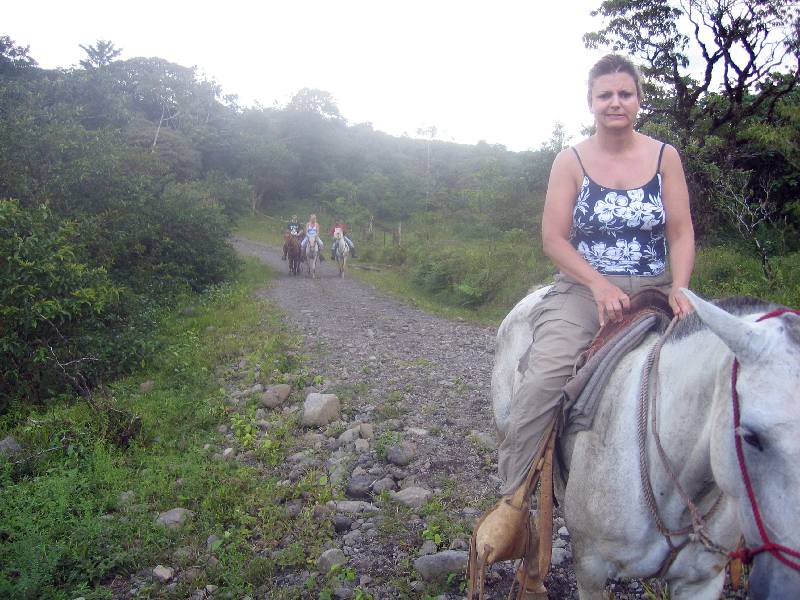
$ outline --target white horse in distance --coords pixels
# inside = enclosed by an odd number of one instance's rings
[[[350,253],[350,249],[344,237],[343,230],[339,227],[334,228],[334,240],[333,244],[340,277],[343,277],[346,267],[347,260]]]
[[[316,279],[316,270],[319,263],[319,248],[317,242],[317,234],[308,234],[305,250],[305,257],[307,268],[307,273],[312,279]]]

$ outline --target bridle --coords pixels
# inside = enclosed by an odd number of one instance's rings
[[[736,453],[741,474],[746,490],[755,521],[762,541],[761,545],[754,548],[742,547],[727,554],[731,558],[740,560],[746,564],[751,563],[754,557],[763,552],[768,552],[783,563],[795,570],[800,571],[800,562],[787,558],[786,554],[800,560],[800,552],[782,545],[772,542],[764,525],[746,464],[742,444],[742,437],[739,432],[740,422],[740,409],[737,388],[737,381],[739,364],[738,359],[734,358],[731,377],[733,412],[733,422]],[[800,315],[800,311],[788,309],[778,309],[759,317],[758,322],[788,313]]]
[[[691,533],[710,550],[724,554],[745,564],[750,564],[756,555],[767,551],[783,563],[796,571],[800,571],[800,563],[784,555],[800,560],[800,551],[772,542],[765,528],[745,460],[740,432],[740,406],[737,388],[739,361],[734,357],[731,376],[734,440],[738,464],[762,543],[752,549],[744,545],[732,551],[728,551],[713,542],[708,535],[705,523],[718,507],[721,496],[720,494],[705,515],[701,515],[696,504],[683,489],[661,446],[655,420],[655,404],[658,393],[656,379],[652,383],[652,394],[650,394],[650,374],[656,371],[661,347],[677,321],[675,317],[649,353],[643,369],[640,393],[638,433],[640,456],[640,469],[645,499],[658,530],[666,539],[670,551],[655,576],[663,575],[689,540],[677,545],[672,542],[672,536],[681,536]],[[652,398],[652,435],[661,460],[670,478],[692,514],[692,524],[679,530],[669,530],[659,516],[648,469],[644,441],[648,416],[648,397]],[[789,313],[800,316],[800,311],[789,309],[777,309],[758,318],[757,322]]]

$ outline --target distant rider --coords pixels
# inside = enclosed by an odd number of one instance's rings
[[[319,234],[320,230],[316,215],[315,214],[311,214],[304,228],[305,237],[301,243],[301,247],[304,253],[308,242],[308,237],[311,235],[315,235],[316,242],[317,242],[320,261],[325,260],[322,252],[324,248],[324,244]]]
[[[350,255],[354,258],[356,257],[353,241],[347,236],[347,226],[343,221],[337,220],[329,230],[329,234],[332,238],[337,228],[341,229],[345,241],[349,247],[350,251]],[[336,260],[336,250],[335,239],[331,247],[331,259]]]
[[[285,233],[292,236],[296,238],[303,234],[299,222],[297,214],[293,214],[290,221],[286,224]],[[286,260],[288,252],[288,240],[285,240],[283,247],[283,253],[282,260]]]

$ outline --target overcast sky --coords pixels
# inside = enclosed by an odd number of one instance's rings
[[[583,48],[582,33],[600,28],[601,20],[588,14],[601,0],[568,0],[537,2],[530,0],[459,0],[313,0],[198,2],[140,0],[136,2],[32,0],[4,3],[0,35],[8,35],[19,45],[30,47],[30,54],[43,68],[70,67],[86,56],[78,45],[94,45],[99,38],[109,40],[124,51],[120,58],[156,56],[197,70],[220,83],[225,94],[237,94],[242,105],[282,106],[303,86],[330,91],[349,124],[371,122],[378,131],[416,137],[418,128],[437,127],[439,139],[471,144],[481,140],[505,145],[512,150],[536,149],[548,139],[556,122],[561,121],[576,142],[581,128],[592,121],[585,102],[587,71],[600,55]]]

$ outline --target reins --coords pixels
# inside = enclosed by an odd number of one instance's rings
[[[706,530],[706,520],[718,509],[722,496],[721,492],[706,513],[702,515],[698,507],[682,486],[662,446],[657,428],[656,403],[658,394],[657,377],[651,381],[651,374],[657,371],[661,348],[679,319],[675,316],[659,339],[650,350],[643,367],[639,401],[639,415],[637,431],[641,482],[647,504],[657,529],[665,538],[670,549],[670,553],[658,573],[664,574],[688,540],[677,545],[673,543],[672,538],[693,533],[705,546],[714,550],[724,552],[712,542]],[[660,517],[651,482],[646,450],[647,423],[650,405],[652,403],[652,412],[651,431],[659,457],[667,473],[690,512],[692,519],[692,524],[679,529],[669,529]]]
[[[738,360],[734,358],[731,378],[734,434],[736,453],[740,470],[757,527],[763,543],[755,548],[742,547],[729,553],[729,557],[738,559],[748,565],[755,556],[763,552],[768,552],[783,563],[795,570],[800,571],[800,563],[790,559],[783,555],[789,555],[795,558],[800,558],[800,552],[771,541],[763,522],[747,468],[742,445],[742,437],[739,432],[740,422],[740,409],[737,388],[738,369],[739,365]],[[788,313],[800,315],[800,311],[788,309],[778,309],[762,316],[757,320],[758,322]]]

